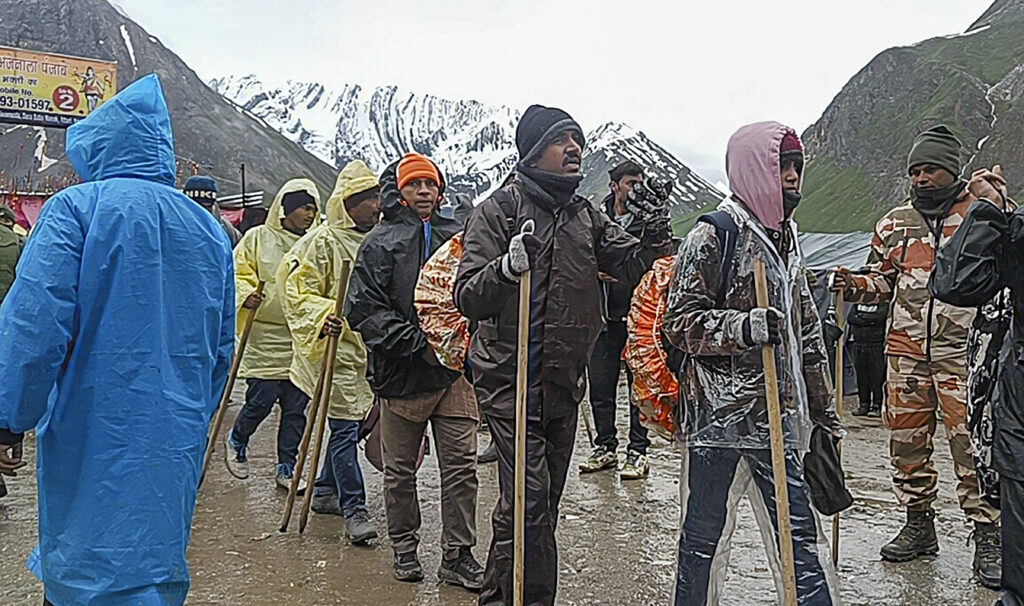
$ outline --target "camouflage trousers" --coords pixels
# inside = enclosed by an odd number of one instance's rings
[[[889,356],[884,419],[890,430],[890,452],[893,469],[894,491],[901,505],[909,509],[929,508],[936,498],[938,475],[932,462],[933,440],[937,425],[937,410],[941,411],[958,481],[956,491],[960,505],[969,520],[986,523],[999,521],[999,512],[981,499],[972,454],[972,447],[968,428],[966,403],[967,379],[966,361],[957,359],[935,362],[921,361],[902,356]]]

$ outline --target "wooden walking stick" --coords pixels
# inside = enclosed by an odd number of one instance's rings
[[[203,462],[199,485],[201,486],[213,454],[214,449],[227,407],[231,392],[235,383],[241,360],[249,338],[257,309],[249,310],[237,348],[233,356],[228,376],[208,437],[208,442]],[[266,281],[259,281],[255,293],[262,296]]]
[[[526,473],[528,362],[530,315],[531,270],[527,270],[521,274],[519,288],[517,352],[515,450],[514,535],[513,606],[523,606],[525,593],[525,524]],[[528,220],[523,225],[521,234],[533,233],[533,220]]]
[[[784,590],[784,606],[797,606],[795,569],[788,493],[783,431],[774,346],[766,343],[762,348],[762,357],[765,377],[766,399],[768,410],[774,486],[776,499],[777,521]],[[756,259],[754,263],[757,304],[759,308],[769,308],[769,301],[764,259]]]
[[[310,473],[300,515],[300,534],[304,531],[314,488],[316,467],[317,468],[333,379],[333,369],[337,351],[338,337],[331,336],[328,341],[326,350],[303,436],[298,450],[296,463],[290,485],[285,510],[279,530],[285,532],[289,523],[308,452],[308,448],[315,424],[317,433]],[[341,316],[350,273],[350,260],[344,260],[335,303],[334,316]]]
[[[836,345],[835,376],[835,402],[837,415],[841,418],[843,414],[844,376],[843,359],[845,340],[845,330],[840,335]],[[834,566],[838,566],[840,535],[840,513],[836,512],[833,517],[832,524],[832,560]],[[844,297],[841,290],[836,295],[836,318],[839,328],[843,329],[845,311],[844,306]],[[841,461],[842,451],[842,442],[837,443],[837,453]]]
[[[322,394],[320,399],[313,453],[308,473],[307,486],[300,514],[299,529],[300,535],[304,532],[308,518],[320,455],[330,401],[337,350],[340,336],[330,336],[327,347],[327,360],[323,377]],[[351,269],[351,262],[347,259],[342,261],[342,267],[335,307],[335,316],[341,317]],[[293,478],[293,483],[297,483],[298,473]]]
[[[298,480],[301,476],[314,424],[310,420],[318,416],[319,403],[322,395],[327,360],[325,355],[309,407],[309,411],[302,438],[297,452],[296,463],[291,481],[281,524],[279,528],[280,532],[286,532],[294,506],[299,484]],[[312,487],[307,486],[307,493]]]

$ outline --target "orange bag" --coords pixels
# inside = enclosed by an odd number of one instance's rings
[[[463,251],[461,232],[454,236],[433,254],[421,270],[414,292],[414,304],[420,325],[439,362],[444,366],[453,370],[463,370],[469,346],[469,322],[456,307],[454,301],[454,284]]]
[[[673,257],[665,257],[657,260],[635,289],[627,319],[628,338],[623,356],[633,375],[632,404],[639,408],[639,418],[643,426],[670,440],[677,429],[671,412],[678,399],[678,381],[667,365],[667,357],[662,347],[660,334],[666,302],[666,294],[673,275]]]

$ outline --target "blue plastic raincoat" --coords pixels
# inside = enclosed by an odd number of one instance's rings
[[[209,420],[223,388],[233,346],[234,304],[231,246],[222,229],[208,212],[174,189],[175,167],[170,119],[158,78],[152,74],[133,84],[67,131],[67,156],[85,183],[64,190],[47,201],[20,260],[17,279],[0,310],[0,426],[17,433],[36,427],[40,543],[29,562],[55,606],[181,605],[189,588],[189,574],[185,558]]]

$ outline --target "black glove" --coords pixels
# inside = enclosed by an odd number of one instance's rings
[[[748,347],[771,344],[772,345],[782,345],[781,330],[782,313],[772,308],[756,308],[749,311],[742,325],[743,339]]]

